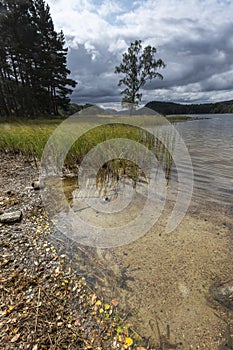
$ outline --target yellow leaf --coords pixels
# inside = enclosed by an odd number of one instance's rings
[[[125,340],[125,345],[128,347],[132,345],[133,345],[133,341],[130,337],[126,337]]]
[[[99,311],[101,313],[105,312],[104,311],[103,308],[100,308]]]
[[[101,305],[103,303],[99,300],[94,304],[97,306]]]
[[[117,334],[121,334],[122,332],[122,328],[123,327],[119,326],[117,328]]]
[[[10,314],[14,309],[15,308],[12,304],[9,308],[1,313],[1,316]]]
[[[105,310],[109,310],[110,309],[110,305],[109,304],[105,304],[104,308],[105,306]]]

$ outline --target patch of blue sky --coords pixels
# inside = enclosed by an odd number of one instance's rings
[[[127,10],[129,11],[139,6],[142,2],[143,1],[138,1],[120,0],[114,0],[110,1],[102,0],[93,0],[92,2],[93,6],[98,7],[96,8],[100,7],[105,4],[110,3],[114,3],[121,8],[123,8],[126,12]]]

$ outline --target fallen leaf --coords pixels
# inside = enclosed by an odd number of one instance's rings
[[[126,337],[125,340],[125,344],[127,347],[131,347],[129,346],[133,345],[133,341],[130,337]]]
[[[110,309],[110,305],[109,304],[105,304],[104,306],[105,310],[109,310]]]
[[[97,298],[96,294],[93,294],[91,300],[92,306],[94,304]]]
[[[117,306],[119,302],[118,301],[117,299],[113,299],[111,302],[111,303],[115,308]]]
[[[12,343],[16,342],[19,338],[20,337],[20,333],[18,333],[11,339],[11,343]]]

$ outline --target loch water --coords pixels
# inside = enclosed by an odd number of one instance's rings
[[[198,120],[193,120],[182,123],[177,123],[176,128],[184,140],[191,156],[194,172],[194,187],[195,191],[194,195],[199,196],[224,205],[233,206],[233,114],[216,114],[212,115],[190,115],[190,117]]]

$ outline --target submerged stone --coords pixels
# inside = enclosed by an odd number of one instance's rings
[[[228,308],[229,308],[233,309],[233,280],[230,281],[225,283],[218,286],[212,286],[210,289],[211,294],[214,299],[222,304]]]

